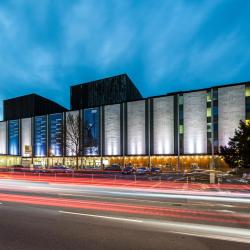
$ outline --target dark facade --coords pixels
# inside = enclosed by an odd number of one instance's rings
[[[5,99],[3,103],[4,111],[4,120],[13,120],[17,119],[43,115],[47,114],[58,113],[67,111],[67,109],[58,104],[57,103],[43,97],[36,94],[29,94],[31,95],[27,95],[14,98],[6,100]]]
[[[134,84],[126,74],[119,75],[103,79],[89,82],[73,86],[71,86],[71,110],[74,110],[88,108],[124,102],[129,101],[133,101],[142,99],[142,96]]]

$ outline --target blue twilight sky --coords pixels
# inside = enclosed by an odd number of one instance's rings
[[[250,0],[188,0],[184,1],[178,0],[118,0],[110,1],[101,0],[97,1],[73,0],[0,0],[0,103],[4,99],[35,92],[69,107],[69,86],[74,83],[84,82],[126,72],[131,78],[145,97],[173,91],[207,87],[216,84],[250,80]],[[0,120],[2,116],[2,103],[0,109]]]

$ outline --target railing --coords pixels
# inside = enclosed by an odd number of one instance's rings
[[[7,173],[13,176],[21,176],[26,177],[24,176],[43,177],[53,177],[55,178],[60,177],[83,178],[100,179],[127,180],[132,180],[136,182],[137,180],[154,181],[186,181],[183,178],[183,174],[179,173],[166,173],[156,174],[152,173],[142,174],[135,173],[127,174],[123,174],[122,171],[100,170],[72,170],[68,169],[64,170],[64,169],[60,170],[48,169],[41,169],[19,168],[8,167],[4,168],[0,168],[0,173]]]

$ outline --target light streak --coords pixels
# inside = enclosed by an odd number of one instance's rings
[[[29,192],[69,192],[73,192],[77,194],[84,192],[89,194],[94,193],[109,195],[114,196],[128,197],[145,198],[177,199],[188,199],[194,201],[205,201],[209,202],[211,201],[233,203],[239,203],[250,204],[250,194],[248,193],[215,192],[194,191],[190,190],[185,191],[177,190],[160,190],[136,188],[119,187],[119,188],[111,186],[101,185],[97,187],[92,185],[66,185],[58,183],[47,184],[45,183],[27,183],[23,181],[18,183],[18,185],[15,185],[16,181],[5,180],[0,182],[0,189],[9,190],[11,191],[16,190],[29,190]],[[8,182],[12,182],[11,184]]]
[[[89,214],[81,213],[70,212],[64,211],[57,211],[60,213],[66,214],[77,215],[89,217],[92,217],[105,219],[116,220],[120,221],[133,222],[140,223],[144,222],[142,220],[132,219],[117,217],[106,216],[100,215]]]
[[[1,173],[0,178],[12,179],[17,180],[25,180],[37,182],[42,182],[57,183],[75,185],[84,185],[89,184],[99,186],[97,185],[102,185],[118,187],[137,188],[153,189],[158,191],[171,190],[180,190],[184,191],[188,190],[203,191],[208,191],[212,190],[223,191],[237,190],[246,192],[250,190],[250,185],[224,184],[208,184],[190,183],[186,183],[167,181],[159,181],[135,180],[128,180],[114,179],[114,175],[110,175],[105,174],[106,178],[101,178],[99,174],[93,174],[93,179],[91,174],[74,174],[77,177],[73,177],[73,174],[70,177],[69,174],[59,173],[54,173],[52,172],[48,174],[26,173]]]
[[[180,209],[165,207],[161,207],[130,204],[122,203],[104,202],[89,200],[68,199],[45,197],[38,196],[20,195],[0,194],[0,201],[20,203],[25,204],[38,205],[58,207],[65,207],[72,208],[85,209],[99,211],[114,212],[147,215],[165,217],[172,217],[180,219],[189,219],[193,220],[223,223],[229,223],[243,225],[250,225],[250,218],[248,214],[238,214],[237,217],[232,217],[232,215],[223,213],[189,209]]]

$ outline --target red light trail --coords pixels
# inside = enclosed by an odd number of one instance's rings
[[[45,197],[37,196],[4,194],[0,194],[0,202],[10,202],[26,204],[59,207],[81,209],[93,210],[97,211],[116,212],[121,213],[142,215],[157,216],[167,218],[172,217],[180,219],[188,219],[198,221],[203,221],[212,222],[237,224],[246,225],[250,225],[250,216],[242,214],[237,214],[237,217],[231,214],[227,214],[219,212],[212,212],[199,210],[187,209],[178,209],[166,207],[149,206],[141,205],[134,205],[122,203],[104,202],[94,201],[90,200],[68,199]]]
[[[33,174],[29,173],[1,173],[0,178],[5,179],[25,180],[37,182],[59,183],[62,184],[87,185],[100,185],[110,187],[114,186],[115,187],[135,188],[156,189],[159,191],[172,190],[194,190],[198,191],[200,190],[204,191],[208,190],[225,190],[250,191],[250,185],[224,184],[211,184],[189,183],[182,182],[162,181],[158,181],[154,180],[150,181],[146,180],[126,180],[106,178],[102,178],[97,174],[92,178],[90,174],[86,175],[83,177],[70,177],[63,174],[58,174],[53,176]]]

